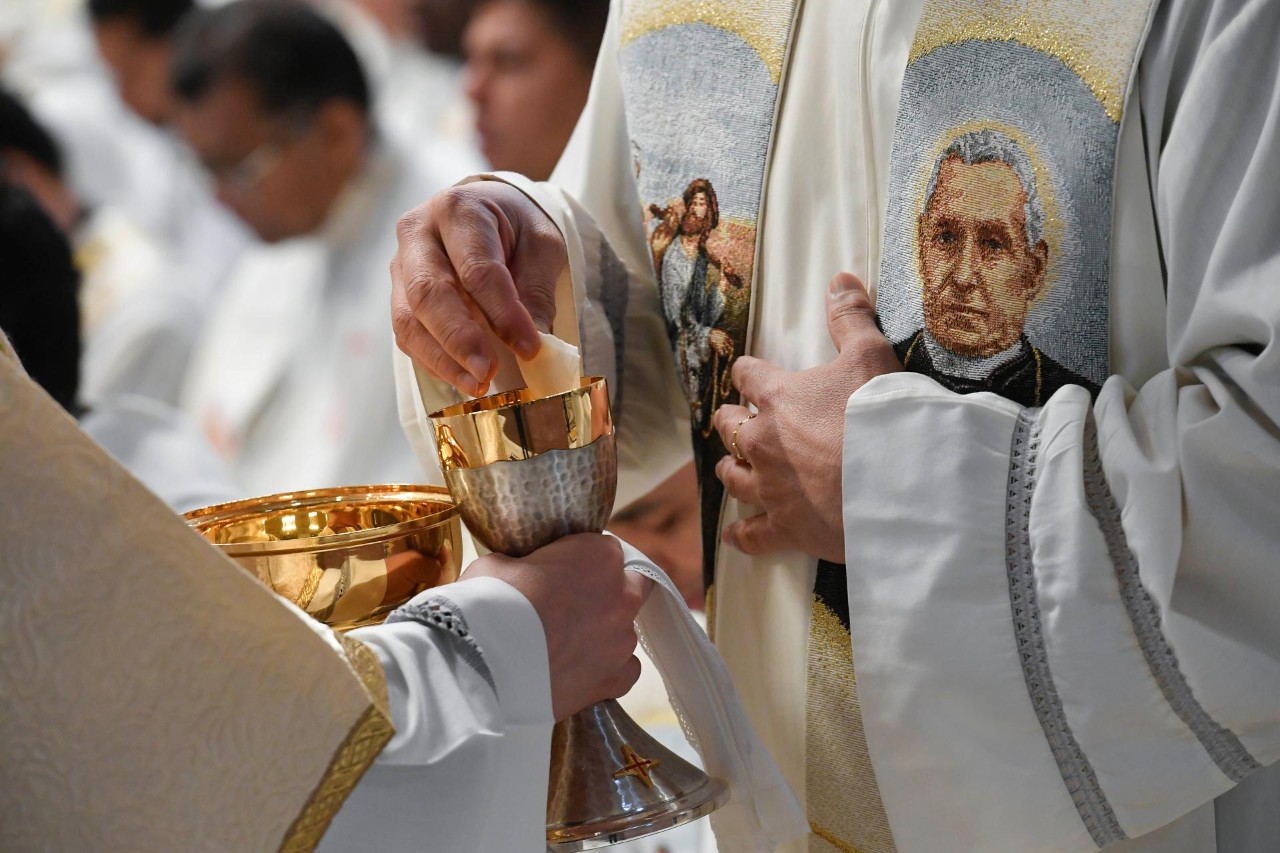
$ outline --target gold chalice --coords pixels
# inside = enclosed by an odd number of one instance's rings
[[[431,415],[443,473],[464,522],[479,541],[492,551],[520,557],[567,534],[602,531],[613,507],[617,477],[616,446],[605,380],[589,376],[575,390],[537,399],[526,389],[496,394],[444,409]],[[586,709],[554,726],[547,811],[547,845],[556,852],[594,849],[665,830],[709,814],[728,800],[728,787],[661,746],[610,699]]]
[[[189,524],[268,586],[313,617],[339,631],[381,622],[393,609],[424,590],[457,580],[461,567],[461,532],[457,511],[446,490],[434,486],[380,485],[344,487],[259,497],[194,510],[184,515]]]

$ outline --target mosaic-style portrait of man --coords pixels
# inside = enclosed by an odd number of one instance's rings
[[[650,245],[659,279],[661,300],[684,387],[697,423],[708,422],[710,415],[730,391],[729,371],[736,346],[732,335],[724,328],[727,304],[732,297],[731,289],[741,289],[742,281],[725,260],[708,250],[708,241],[720,223],[718,198],[710,181],[701,177],[690,182],[678,202],[662,207],[651,205],[650,212],[657,223],[650,236]]]
[[[1029,312],[1047,292],[1050,248],[1044,237],[1045,217],[1031,160],[1013,138],[992,128],[967,132],[950,143],[933,164],[917,226],[923,326],[894,346],[907,369],[928,374],[954,392],[992,391],[1026,406],[1039,406],[1063,385],[1078,384],[1096,394],[1098,386],[1056,361],[1029,339],[1025,329]]]

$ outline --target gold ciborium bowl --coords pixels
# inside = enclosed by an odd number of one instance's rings
[[[416,485],[374,485],[285,493],[221,504],[186,513],[188,523],[270,588],[316,619],[340,631],[380,622],[395,608],[421,591],[456,580],[461,570],[461,531],[457,511],[445,488]]]

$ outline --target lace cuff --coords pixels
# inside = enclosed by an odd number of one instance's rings
[[[443,632],[451,636],[458,650],[459,657],[474,670],[497,695],[497,690],[494,678],[485,660],[481,649],[468,628],[460,608],[446,596],[437,594],[400,606],[389,615],[385,623],[414,622]]]

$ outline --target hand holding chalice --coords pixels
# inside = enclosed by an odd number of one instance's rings
[[[486,396],[431,414],[442,471],[465,524],[484,547],[511,556],[524,556],[565,536],[602,530],[611,512],[616,489],[616,447],[606,385],[601,377],[586,377],[569,390],[541,397],[527,388]],[[559,852],[592,849],[667,829],[710,813],[727,800],[727,788],[663,747],[632,721],[615,701],[607,699],[557,723],[553,733],[547,825],[547,846]]]

